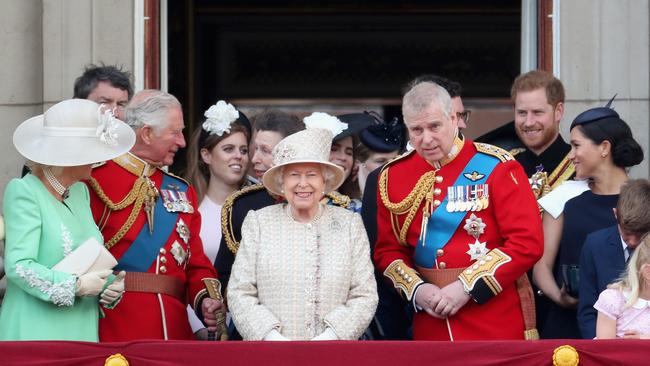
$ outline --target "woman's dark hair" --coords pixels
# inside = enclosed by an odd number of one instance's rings
[[[616,117],[609,117],[593,121],[579,124],[575,124],[572,128],[578,127],[585,136],[596,144],[599,144],[606,140],[610,142],[613,162],[616,166],[624,168],[634,166],[642,162],[644,158],[644,154],[642,148],[634,138],[631,130],[627,123],[621,119]]]
[[[220,136],[213,134],[206,133],[202,128],[197,128],[192,134],[190,146],[187,150],[187,172],[185,177],[192,185],[195,189],[198,201],[201,202],[207,192],[210,176],[210,172],[208,166],[201,157],[200,151],[205,148],[210,151],[221,141],[230,136],[236,133],[243,133],[247,141],[250,141],[249,129],[244,125],[237,122],[231,124],[229,133],[224,133]],[[241,183],[246,179],[245,174]]]
[[[348,177],[347,177],[337,191],[340,193],[348,196],[352,199],[361,199],[361,191],[359,185],[357,181],[358,177],[353,175],[352,171]],[[352,139],[352,155],[353,169],[357,159],[357,149],[359,145],[359,138],[355,135],[351,135]]]

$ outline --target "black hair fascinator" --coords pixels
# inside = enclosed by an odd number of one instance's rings
[[[598,107],[587,110],[579,114],[573,121],[569,129],[573,129],[575,126],[593,122],[604,119],[609,118],[615,118],[620,119],[619,115],[611,106],[617,95],[616,93],[608,102],[604,107]]]
[[[374,118],[374,123],[359,133],[359,137],[362,143],[371,150],[378,152],[390,152],[403,149],[405,137],[405,125],[396,117],[386,122],[381,116],[374,112],[366,112],[363,113]]]

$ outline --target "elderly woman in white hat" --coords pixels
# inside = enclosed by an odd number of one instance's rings
[[[90,177],[92,164],[111,159],[129,151],[136,139],[131,127],[115,119],[109,111],[104,112],[101,106],[89,100],[73,99],[55,104],[43,114],[23,122],[14,133],[13,141],[18,152],[32,162],[32,172],[21,179],[13,179],[6,187],[3,203],[6,227],[5,254],[5,267],[8,279],[7,289],[0,312],[0,340],[67,340],[98,341],[99,305],[114,306],[123,291],[123,274],[119,274],[111,284],[106,286],[111,269],[76,274],[52,268],[86,242],[103,243],[102,235],[94,223],[89,205],[89,194],[85,185],[79,181]]]
[[[228,302],[235,325],[245,340],[357,340],[371,321],[377,305],[376,284],[370,259],[368,241],[360,216],[338,207],[319,203],[325,194],[336,189],[344,179],[343,169],[328,161],[333,136],[346,126],[336,118],[322,113],[315,113],[304,119],[307,129],[286,137],[273,148],[274,166],[263,175],[264,186],[271,192],[286,197],[287,202],[249,212],[242,226],[242,239],[233,267],[228,288]]]

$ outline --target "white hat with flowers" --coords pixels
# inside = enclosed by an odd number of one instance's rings
[[[20,124],[14,133],[13,138],[14,145],[20,154],[31,161],[48,166],[75,166],[91,164],[110,160],[129,151],[135,143],[135,133],[127,124],[115,118],[111,110],[90,100],[80,99],[70,99],[59,102],[48,109],[44,114],[33,117]]]

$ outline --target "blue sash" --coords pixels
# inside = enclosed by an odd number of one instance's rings
[[[164,206],[162,198],[158,196],[154,210],[154,231],[150,233],[147,221],[135,240],[120,259],[115,269],[136,272],[147,272],[153,262],[159,253],[160,248],[165,245],[175,227],[178,217],[178,213],[174,212],[168,212]],[[188,187],[185,183],[163,173],[163,178],[161,188],[166,187],[170,184],[180,185],[182,190],[186,191]]]
[[[437,250],[443,248],[449,241],[465,217],[467,212],[463,211],[459,212],[447,212],[448,194],[439,206],[434,210],[428,221],[426,229],[426,237],[424,245],[419,239],[416,247],[414,259],[416,264],[421,267],[428,268],[433,268],[435,263]],[[485,183],[492,172],[500,160],[492,156],[481,153],[477,153],[468,163],[452,186],[461,186]],[[480,172],[485,175],[480,179],[473,181],[465,177],[463,173],[471,173],[475,171]]]

